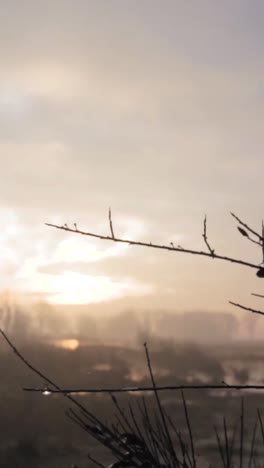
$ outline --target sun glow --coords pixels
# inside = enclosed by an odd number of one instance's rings
[[[79,340],[75,339],[64,339],[60,340],[56,340],[54,343],[55,346],[58,347],[74,351],[75,350],[79,347],[80,343],[79,344]]]
[[[47,291],[47,299],[50,303],[57,304],[79,304],[94,303],[118,298],[125,295],[136,294],[146,294],[148,288],[131,280],[127,280],[122,282],[114,280],[107,276],[91,276],[70,271],[66,271],[61,275],[57,276],[53,276],[52,282],[49,289]]]
[[[105,244],[71,235],[61,240],[49,251],[44,242],[36,242],[32,254],[22,259],[21,266],[16,270],[17,291],[44,296],[49,303],[56,304],[85,304],[102,302],[117,299],[126,296],[144,295],[152,292],[153,287],[142,283],[133,278],[100,274],[101,268],[96,275],[96,264],[107,262],[111,258],[132,255],[128,245],[114,243]],[[121,235],[128,238],[139,232],[144,232],[145,228],[144,223],[139,220],[129,219],[123,219],[119,221]],[[12,259],[12,249],[7,250],[8,245],[4,245],[5,250],[1,249],[1,237],[0,240],[0,251],[9,261],[14,263],[16,259]],[[93,274],[89,274],[89,265],[92,265]],[[78,272],[79,267],[86,272]],[[26,248],[31,250],[27,243]],[[10,237],[14,235],[12,230]]]

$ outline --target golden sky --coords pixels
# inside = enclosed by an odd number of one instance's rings
[[[250,292],[263,292],[262,280],[256,277],[254,270],[209,259],[120,245],[54,230],[43,223],[77,223],[80,228],[108,235],[108,207],[111,206],[115,232],[120,236],[160,243],[175,243],[187,248],[206,249],[202,237],[204,213],[208,218],[208,237],[216,252],[261,263],[260,251],[240,236],[229,213],[233,211],[254,228],[260,228],[263,215],[263,152],[264,134],[263,77],[264,4],[262,0],[189,0],[44,0],[0,0],[0,211],[0,288],[40,294],[53,303],[88,303],[120,299],[123,305],[172,308],[176,310],[233,310],[228,300],[254,305]]]

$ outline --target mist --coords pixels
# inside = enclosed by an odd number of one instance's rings
[[[263,325],[258,315],[243,311],[235,312],[211,312],[207,310],[178,311],[155,309],[136,310],[127,308],[120,311],[120,304],[114,302],[109,304],[53,305],[44,300],[32,301],[26,300],[14,294],[5,292],[2,296],[2,303],[0,309],[0,323],[3,330],[10,336],[16,336],[27,339],[56,341],[60,340],[73,339],[89,343],[114,344],[136,347],[145,340],[172,340],[177,343],[218,344],[243,340],[259,340],[263,331]]]

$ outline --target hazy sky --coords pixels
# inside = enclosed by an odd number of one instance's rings
[[[121,298],[123,304],[155,308],[233,310],[228,299],[258,306],[249,292],[263,293],[264,280],[255,277],[255,270],[192,256],[124,246],[63,233],[44,226],[44,222],[77,223],[80,228],[108,234],[108,207],[111,206],[115,231],[118,235],[155,242],[180,244],[187,248],[206,249],[202,240],[203,218],[207,212],[209,240],[217,252],[261,263],[261,252],[240,236],[229,213],[233,211],[253,227],[259,228],[263,217],[264,91],[264,0],[83,0],[0,0],[0,210],[0,288],[42,293],[52,302],[90,302]]]

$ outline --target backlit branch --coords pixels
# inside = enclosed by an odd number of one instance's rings
[[[147,242],[137,241],[130,239],[124,239],[114,236],[113,227],[111,217],[111,211],[109,208],[109,219],[111,234],[111,236],[81,230],[77,228],[76,223],[72,229],[66,224],[62,225],[58,225],[50,223],[45,223],[45,225],[61,230],[99,239],[104,240],[113,241],[118,243],[122,243],[130,245],[146,247],[154,249],[165,250],[173,252],[179,252],[189,254],[202,256],[225,261],[249,267],[258,270],[257,275],[260,277],[264,276],[264,268],[262,268],[258,265],[253,263],[242,260],[227,256],[215,254],[215,252],[210,246],[208,242],[206,227],[206,216],[204,222],[204,228],[203,237],[209,251],[209,252],[202,251],[191,249],[187,249],[180,246],[175,247],[173,243],[170,243],[170,245],[164,245],[158,244],[151,242]],[[261,240],[263,238],[260,236]]]
[[[264,385],[236,385],[224,383],[220,384],[215,384],[207,385],[209,384],[177,385],[157,386],[154,388],[153,386],[141,387],[126,387],[122,388],[118,387],[108,388],[98,388],[94,389],[84,388],[79,388],[75,389],[71,388],[64,388],[60,390],[52,389],[47,388],[49,387],[23,387],[23,391],[51,394],[66,394],[64,395],[77,394],[108,393],[146,392],[155,391],[182,390],[195,389],[193,390],[210,389],[214,390],[223,389],[250,390],[251,389],[264,390]]]
[[[249,262],[231,257],[216,254],[214,248],[213,250],[209,243],[207,233],[207,218],[205,214],[203,227],[204,227],[202,236],[209,252],[201,251],[190,249],[186,249],[179,245],[175,247],[172,241],[169,245],[156,244],[151,242],[145,242],[119,238],[114,235],[111,213],[111,208],[109,208],[109,219],[110,229],[112,236],[108,236],[85,231],[78,229],[76,224],[74,224],[74,229],[70,228],[67,224],[61,225],[61,226],[49,223],[44,223],[48,226],[58,229],[104,240],[110,240],[119,243],[124,243],[126,244],[164,250],[202,256],[225,261],[257,269],[256,275],[260,278],[264,278],[264,253],[264,223],[262,220],[262,235],[251,228],[233,213],[231,211],[231,214],[239,224],[238,229],[241,235],[248,238],[252,242],[262,247],[262,263],[257,265]],[[229,301],[229,303],[244,310],[264,315],[264,312],[260,311]],[[251,238],[249,233],[253,234],[257,239],[257,240]],[[126,390],[129,391],[136,391],[134,390]]]

